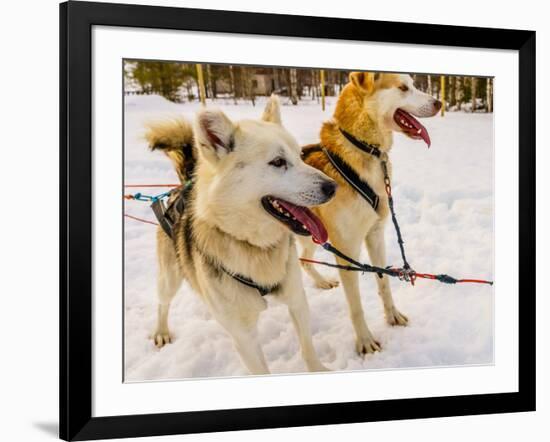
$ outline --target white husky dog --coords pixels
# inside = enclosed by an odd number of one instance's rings
[[[170,199],[168,205],[185,207],[172,215],[173,227],[171,231],[158,228],[159,277],[158,282],[158,323],[152,339],[159,348],[172,341],[168,325],[169,305],[184,278],[208,305],[212,314],[231,336],[244,364],[252,375],[270,373],[257,337],[257,322],[259,315],[266,307],[266,294],[287,305],[298,335],[304,360],[310,372],[326,370],[315,352],[310,331],[309,307],[304,292],[293,234],[311,235],[324,242],[328,236],[321,222],[307,207],[325,203],[334,195],[336,188],[334,180],[300,160],[300,146],[281,124],[279,101],[273,96],[268,102],[261,120],[233,122],[222,111],[202,110],[197,114],[193,129],[183,120],[163,122],[151,125],[147,134],[151,149],[162,149],[173,162],[183,184],[191,180],[193,184]]]

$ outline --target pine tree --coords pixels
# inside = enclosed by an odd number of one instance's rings
[[[177,63],[157,62],[141,62],[135,62],[134,68],[126,74],[139,86],[141,93],[150,94],[155,93],[163,96],[169,100],[177,102],[181,100],[179,90],[184,84],[190,75],[184,64]]]

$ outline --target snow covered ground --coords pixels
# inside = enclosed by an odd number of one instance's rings
[[[431,134],[432,148],[427,150],[424,143],[396,135],[391,157],[394,169],[393,194],[406,245],[408,259],[416,270],[432,273],[448,273],[454,276],[493,279],[493,115],[486,114],[447,113],[443,119],[439,116],[422,121]],[[419,279],[415,288],[394,279],[392,286],[396,306],[411,319],[408,327],[391,327],[386,324],[373,276],[360,276],[362,301],[370,329],[383,346],[383,352],[361,357],[354,351],[354,334],[342,288],[325,291],[316,289],[305,275],[304,282],[311,311],[314,344],[323,363],[332,370],[355,370],[486,364],[493,363],[493,288],[486,285],[466,284],[450,286]],[[172,305],[169,321],[175,340],[159,351],[148,338],[154,327],[156,316],[156,282],[155,227],[125,218],[125,381],[135,381],[247,375],[229,337],[209,313],[199,297],[184,284]],[[174,104],[158,96],[127,96],[125,103],[125,183],[178,183],[170,162],[161,154],[149,152],[143,136],[144,121],[180,114],[192,118],[199,104]],[[285,307],[270,301],[270,307],[261,315],[259,333],[268,364],[273,373],[304,372],[305,368],[295,333]],[[334,101],[329,98],[325,113],[315,101],[304,101],[298,106],[284,105],[282,110],[283,123],[301,144],[317,142],[321,122],[332,115]],[[228,100],[214,103],[233,119],[258,118],[264,108],[260,99],[254,108],[249,102],[236,105]],[[124,204],[126,213],[151,220],[155,219],[146,202],[128,201]],[[389,264],[401,264],[393,227],[388,223],[386,234]],[[150,194],[161,193],[162,189],[131,189]],[[319,250],[315,258],[331,260],[327,252]],[[332,269],[321,268],[321,272],[337,276]]]

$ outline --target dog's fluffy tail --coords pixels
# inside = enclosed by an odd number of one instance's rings
[[[193,145],[193,131],[191,125],[183,119],[169,119],[171,120],[157,121],[148,123],[145,137],[149,144],[150,150],[161,150],[169,157],[173,164],[180,180],[182,184],[191,179],[193,174],[196,158]]]

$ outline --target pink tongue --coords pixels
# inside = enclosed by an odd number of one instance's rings
[[[280,204],[300,222],[305,226],[315,240],[323,245],[328,239],[328,234],[324,226],[321,221],[312,211],[305,207],[300,207],[286,201],[281,200],[277,200]]]
[[[431,142],[429,134],[425,127],[421,124],[418,120],[414,119],[413,125],[418,127],[415,128],[418,129],[416,130],[421,129],[420,137],[423,139],[428,146],[428,149],[431,145]]]
[[[431,142],[429,134],[425,127],[415,118],[411,114],[398,108],[397,113],[397,117],[405,119],[409,124],[413,126],[412,130],[408,128],[402,128],[405,130],[413,137],[419,137],[423,139],[430,148]],[[418,131],[420,128],[421,132],[419,134]]]

